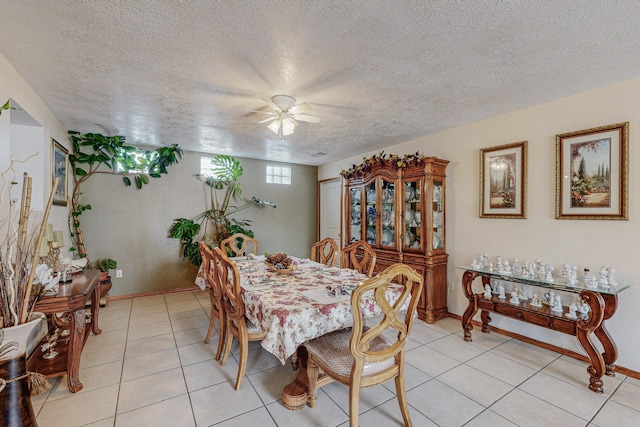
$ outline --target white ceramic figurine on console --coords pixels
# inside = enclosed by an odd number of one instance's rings
[[[537,293],[535,293],[532,295],[532,299],[531,306],[537,307],[541,307],[543,306],[541,298],[539,297]]]
[[[546,271],[545,275],[544,280],[548,282],[554,282],[554,279],[552,274],[554,270],[554,267],[550,265],[546,266]]]
[[[576,314],[577,310],[577,306],[575,303],[571,303],[569,307],[569,311],[565,316],[570,319],[577,319],[577,315]]]
[[[613,267],[609,267],[608,272],[608,281],[610,285],[617,285],[617,283],[615,279],[615,270]]]
[[[563,311],[563,307],[561,302],[561,298],[560,295],[556,295],[552,305],[551,306],[551,310],[554,312],[561,312]]]
[[[501,285],[498,285],[498,294],[499,299],[506,299],[506,296],[504,287],[500,284]]]
[[[515,287],[514,287],[511,293],[511,297],[509,301],[511,304],[518,305],[520,304],[520,301],[518,297],[518,289]]]
[[[484,288],[484,292],[483,297],[491,300],[492,292],[491,288],[489,284],[486,284]]]

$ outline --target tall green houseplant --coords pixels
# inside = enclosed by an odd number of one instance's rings
[[[137,147],[125,145],[125,136],[106,136],[94,133],[83,134],[76,131],[68,131],[72,142],[72,152],[69,156],[70,165],[73,172],[74,186],[70,201],[71,208],[70,215],[70,226],[71,236],[79,257],[84,258],[87,254],[80,219],[81,215],[86,211],[91,209],[91,205],[82,201],[84,183],[93,176],[97,174],[108,174],[121,176],[126,187],[134,185],[139,190],[149,183],[149,178],[159,178],[168,173],[167,167],[177,164],[183,153],[182,149],[176,144],[152,150],[145,150]]]
[[[248,229],[251,221],[244,219],[236,219],[231,216],[256,204],[263,204],[276,208],[274,203],[255,198],[249,201],[242,199],[242,187],[238,179],[243,173],[243,169],[239,161],[232,156],[222,155],[216,155],[212,160],[212,168],[213,176],[197,175],[198,179],[210,188],[210,208],[191,219],[181,218],[175,219],[169,230],[170,237],[180,239],[183,256],[196,265],[200,265],[201,259],[198,247],[198,239],[202,232],[203,239],[212,246],[218,246],[221,241],[238,232],[254,238],[254,233]],[[237,207],[236,202],[243,203]]]

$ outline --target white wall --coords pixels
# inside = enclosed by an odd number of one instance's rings
[[[527,109],[511,113],[384,149],[385,153],[405,154],[419,151],[427,155],[440,157],[451,161],[447,169],[447,250],[450,255],[448,267],[449,297],[449,310],[461,316],[467,304],[461,289],[461,271],[454,266],[465,266],[484,252],[509,258],[518,257],[520,261],[540,259],[557,267],[566,262],[597,271],[602,265],[615,267],[617,282],[632,286],[620,294],[618,312],[606,324],[619,348],[618,364],[640,372],[640,336],[637,332],[640,322],[640,270],[635,239],[640,236],[639,199],[636,190],[640,183],[638,146],[640,123],[640,78]],[[630,221],[578,220],[555,220],[555,134],[630,121],[629,159],[630,171],[629,175]],[[479,219],[479,149],[528,140],[528,180],[527,219]],[[575,338],[494,315],[492,325],[583,353]],[[319,180],[337,176],[341,170],[362,161],[362,157],[372,153],[365,154],[319,167]]]
[[[25,143],[33,144],[33,150],[27,147],[22,151],[35,153],[41,151],[35,161],[42,165],[41,175],[32,177],[40,182],[34,182],[34,191],[38,191],[42,194],[34,194],[34,199],[47,201],[51,187],[50,174],[50,155],[51,145],[50,138],[52,137],[70,149],[66,130],[59,121],[23,78],[19,75],[2,54],[0,54],[0,105],[3,105],[10,98],[16,101],[36,122],[42,126],[43,131],[34,137],[33,134],[23,139],[24,131],[15,132],[16,127],[10,124],[10,112],[4,111],[0,117],[0,170],[4,170],[9,163],[9,142],[13,137]],[[53,205],[49,217],[48,222],[53,224],[55,230],[64,231],[65,241],[69,242],[69,234],[67,222],[68,208]],[[39,211],[35,210],[30,220],[33,225],[42,218],[42,202],[40,202]],[[63,250],[67,255],[68,242]]]

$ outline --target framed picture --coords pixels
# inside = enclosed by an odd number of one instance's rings
[[[68,160],[68,150],[52,138],[51,172],[52,186],[55,179],[59,177],[60,181],[54,195],[53,204],[61,206],[67,206],[67,192],[68,184],[67,180]]]
[[[628,220],[628,142],[629,122],[556,135],[556,219]]]
[[[480,218],[505,218],[522,219],[526,218],[526,191],[527,169],[527,141],[492,147],[480,150]]]

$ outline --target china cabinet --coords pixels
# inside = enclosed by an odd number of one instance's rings
[[[344,174],[346,191],[345,213],[346,217],[345,244],[363,239],[368,242],[376,252],[376,273],[397,262],[408,264],[423,275],[425,287],[418,308],[418,317],[429,323],[448,316],[447,303],[447,263],[445,221],[445,171],[448,161],[434,157],[420,157],[400,167],[394,159],[379,159],[367,165],[366,170],[359,170]]]

